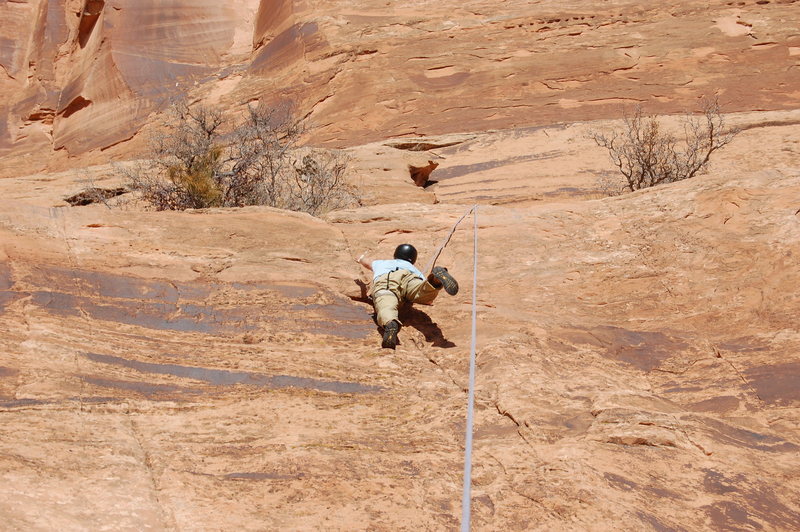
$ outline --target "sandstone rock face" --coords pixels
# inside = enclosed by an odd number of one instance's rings
[[[381,257],[405,240],[417,244],[423,265],[472,202],[479,202],[478,365],[472,512],[474,530],[792,530],[800,526],[798,459],[800,452],[800,335],[797,331],[800,236],[800,138],[790,113],[731,117],[747,128],[718,158],[711,175],[618,197],[597,199],[590,170],[610,168],[604,154],[586,140],[585,131],[609,124],[586,124],[428,139],[439,147],[412,156],[393,141],[354,148],[350,153],[363,170],[369,206],[330,213],[323,219],[266,208],[165,213],[143,212],[133,205],[68,207],[61,201],[83,185],[75,171],[2,180],[0,208],[0,415],[3,429],[0,516],[11,529],[84,528],[374,530],[452,529],[459,525],[470,323],[472,235],[467,219],[439,258],[463,284],[455,298],[442,294],[433,306],[406,308],[397,351],[383,350],[362,289],[366,276],[352,260],[364,250]],[[413,161],[439,156],[441,179],[425,188],[375,165],[402,170]],[[102,167],[86,169],[100,186],[113,186],[116,174]],[[527,157],[535,144],[549,156]]]
[[[0,523],[8,530],[450,530],[459,527],[471,324],[473,219],[465,219],[439,258],[463,287],[454,298],[442,293],[433,305],[403,308],[399,348],[383,351],[365,291],[370,278],[353,260],[365,251],[379,259],[405,241],[417,245],[424,266],[463,214],[478,204],[477,378],[471,508],[473,530],[800,530],[800,294],[800,113],[797,102],[797,2],[685,2],[641,7],[638,2],[460,2],[394,3],[359,1],[20,0],[0,3],[0,151],[0,449]],[[151,212],[129,194],[103,194],[126,184],[111,159],[136,157],[161,108],[175,96],[221,106],[233,115],[249,100],[290,101],[315,124],[309,142],[345,147],[362,206],[314,217],[265,207]],[[663,112],[680,111],[706,92],[718,90],[741,134],[713,158],[710,173],[691,180],[609,198],[597,181],[616,175],[606,153],[588,140],[588,132],[618,126],[619,102],[647,101]],[[72,207],[66,200],[77,195],[99,201]]]
[[[96,0],[34,0],[21,3],[3,3],[3,52],[1,56],[5,70],[3,106],[10,110],[4,129],[4,149],[28,138],[30,128],[41,128],[53,150],[65,149],[72,154],[108,147],[132,137],[143,125],[152,111],[185,92],[188,86],[220,71],[224,65],[223,56],[235,53],[241,45],[236,25],[249,23],[247,12],[251,7],[245,2],[215,2]],[[43,142],[41,131],[37,141]]]
[[[171,99],[206,98],[234,110],[253,98],[271,102],[289,101],[316,126],[311,141],[340,147],[404,135],[425,135],[550,124],[619,116],[621,104],[646,103],[652,111],[673,113],[693,109],[698,96],[719,93],[729,111],[797,108],[796,82],[800,42],[794,30],[800,23],[796,2],[686,2],[645,6],[633,1],[571,5],[547,0],[498,3],[482,0],[424,5],[344,0],[319,5],[297,0],[242,0],[230,1],[32,0],[0,4],[0,104],[6,117],[0,127],[0,154],[21,156],[33,150],[65,150],[72,156],[115,145],[137,134]],[[118,155],[141,149],[132,145],[115,150]]]

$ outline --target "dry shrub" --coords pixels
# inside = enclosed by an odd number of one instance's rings
[[[179,190],[185,191],[186,199],[192,203],[191,207],[197,208],[222,206],[222,193],[215,177],[217,171],[219,167],[219,160],[221,153],[221,148],[213,146],[206,153],[202,153],[188,164],[174,164],[166,167],[166,174],[170,182]]]
[[[686,115],[681,122],[682,134],[677,135],[665,128],[655,115],[645,115],[641,106],[637,106],[632,115],[624,114],[624,131],[600,132],[590,132],[589,137],[602,147],[607,149],[612,161],[624,178],[624,182],[616,186],[608,181],[600,184],[608,193],[619,193],[625,191],[633,191],[661,184],[674,182],[690,178],[705,171],[712,153],[731,142],[739,130],[726,129],[717,98],[701,100],[701,115]]]
[[[162,134],[152,137],[149,161],[126,171],[133,189],[140,191],[143,199],[159,210],[180,210],[192,208],[263,205],[305,212],[315,215],[334,209],[357,204],[359,200],[356,190],[344,180],[348,160],[341,152],[299,147],[299,140],[304,131],[303,123],[293,118],[290,108],[248,107],[244,121],[229,125],[220,111],[201,106],[189,107],[183,103],[172,106]]]

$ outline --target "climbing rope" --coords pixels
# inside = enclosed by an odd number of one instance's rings
[[[472,301],[471,334],[468,397],[465,444],[465,449],[461,531],[466,532],[470,531],[472,447],[473,438],[474,396],[476,364],[476,337],[477,281],[478,233],[477,211],[478,204],[471,207],[467,212],[462,215],[452,228],[429,262],[424,271],[427,275],[431,272],[439,256],[450,241],[458,226],[469,214],[473,214],[474,227],[473,258],[473,278]]]
[[[470,528],[472,450],[473,431],[474,397],[476,362],[476,319],[477,297],[477,274],[478,238],[477,204],[467,214],[472,211],[474,220],[473,265],[472,314],[471,323],[471,339],[470,356],[468,398],[465,445],[464,476],[462,502],[462,513],[461,532],[469,532]]]
[[[465,453],[463,483],[461,532],[466,532],[470,531],[472,447],[473,435],[474,401],[475,375],[476,369],[476,328],[477,286],[478,229],[477,213],[477,204],[471,207],[466,213],[459,218],[435,253],[424,271],[430,274],[436,261],[449,242],[459,225],[469,214],[473,214],[474,227],[473,258],[473,278],[472,301],[471,336],[468,396],[465,443]]]
[[[434,266],[436,261],[442,252],[449,242],[451,238],[455,232],[459,224],[471,213],[475,212],[477,208],[477,205],[474,205],[463,215],[459,219],[454,225],[449,233],[443,242],[439,247],[432,258],[429,262],[424,271],[425,274],[429,274],[432,270]]]

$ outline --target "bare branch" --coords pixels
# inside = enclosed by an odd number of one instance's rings
[[[131,171],[128,175],[132,188],[140,191],[144,199],[158,210],[212,207],[235,207],[251,205],[264,205],[308,212],[314,215],[360,202],[356,190],[344,181],[347,159],[338,153],[299,147],[299,140],[304,131],[304,123],[294,118],[291,107],[248,106],[244,119],[227,131],[225,118],[220,111],[200,106],[191,107],[178,103],[171,108],[162,133],[152,138],[150,164]]]
[[[702,115],[687,115],[683,122],[683,138],[679,139],[664,129],[655,115],[644,115],[641,106],[637,106],[631,116],[624,112],[624,129],[622,133],[614,131],[609,134],[591,131],[589,138],[608,151],[612,162],[619,170],[626,182],[626,188],[630,191],[694,177],[706,169],[712,153],[730,143],[739,131],[726,128],[717,97],[701,101]]]

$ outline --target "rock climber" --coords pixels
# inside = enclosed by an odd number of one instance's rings
[[[378,325],[383,328],[382,339],[382,347],[392,349],[396,347],[398,334],[401,324],[398,318],[398,307],[405,302],[427,304],[431,304],[443,287],[450,296],[458,293],[458,284],[444,267],[435,266],[427,277],[413,265],[417,258],[417,250],[411,244],[401,244],[395,250],[392,260],[378,260],[370,261],[365,259],[366,251],[355,261],[374,273],[370,294],[372,298]]]

